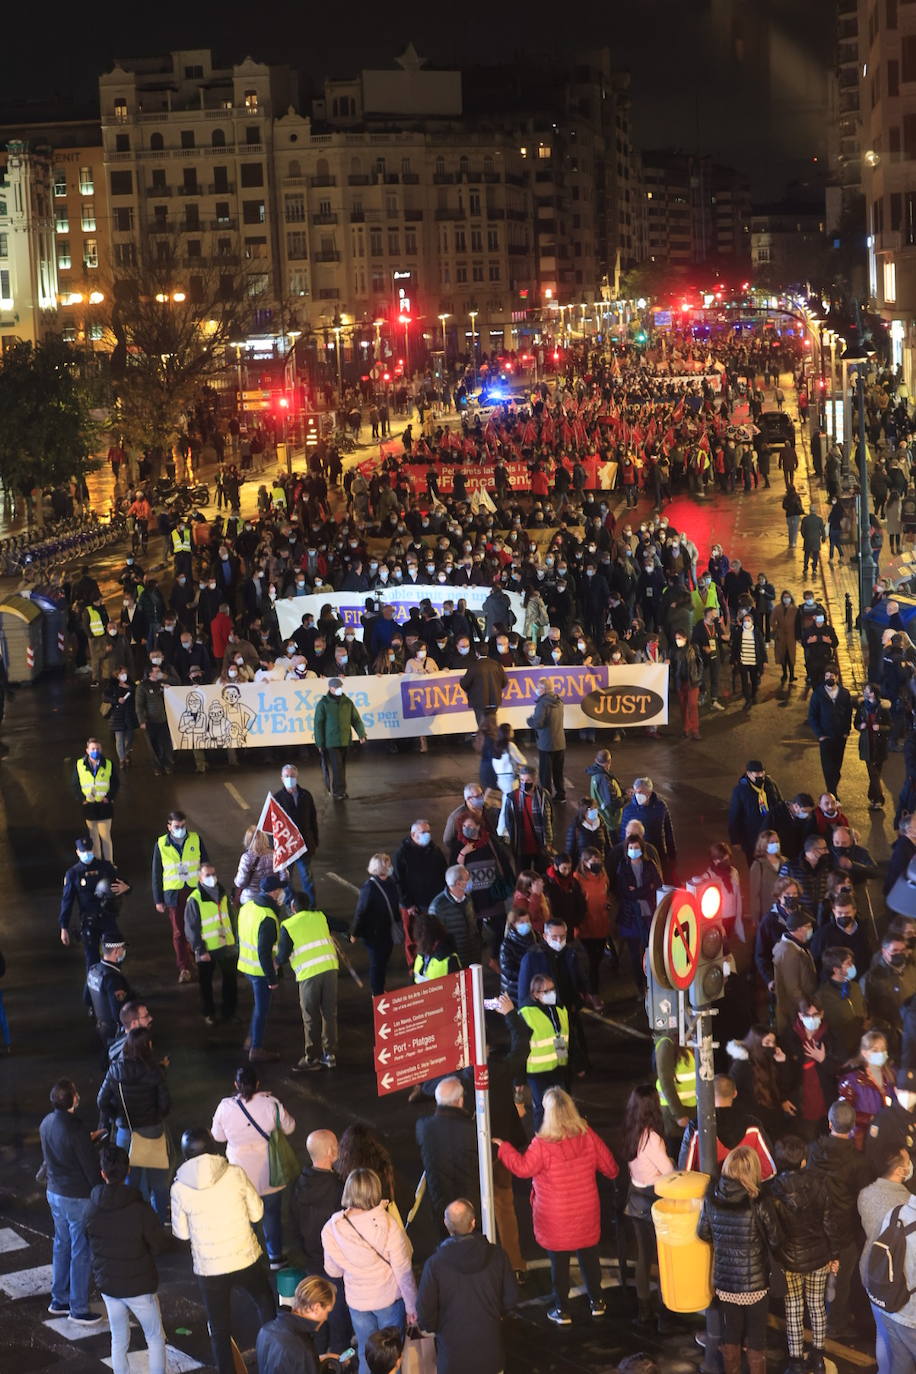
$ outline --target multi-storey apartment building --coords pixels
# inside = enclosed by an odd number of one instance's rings
[[[0,349],[14,341],[37,343],[57,327],[58,295],[49,151],[36,149],[22,139],[10,139],[0,154]]]

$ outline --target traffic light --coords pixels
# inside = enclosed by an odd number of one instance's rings
[[[695,890],[696,903],[699,911],[699,930],[698,953],[694,974],[689,989],[690,1005],[695,1009],[702,1008],[724,996],[725,985],[725,928],[721,913],[722,897],[720,889],[713,882]]]
[[[653,975],[649,958],[645,956],[644,965],[647,984],[645,1003],[647,1017],[652,1034],[678,1032],[678,993],[659,984]]]

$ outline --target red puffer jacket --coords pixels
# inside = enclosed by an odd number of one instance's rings
[[[613,1154],[590,1127],[585,1134],[552,1141],[535,1137],[523,1155],[505,1140],[499,1147],[499,1159],[515,1176],[532,1178],[532,1213],[535,1238],[546,1251],[571,1251],[596,1245],[600,1238],[600,1212],[596,1176],[598,1170],[612,1180],[617,1177],[618,1167]]]

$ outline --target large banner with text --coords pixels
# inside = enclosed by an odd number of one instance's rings
[[[222,684],[200,687],[166,687],[164,697],[173,746],[178,749],[239,748],[274,745],[289,738],[305,744],[314,740],[314,714],[317,701],[327,692],[327,678],[236,685]],[[523,729],[537,702],[537,683],[546,676],[563,702],[566,728],[656,726],[668,722],[668,667],[662,664],[636,664],[624,667],[547,667],[509,669],[499,718]],[[472,732],[477,726],[460,683],[459,671],[418,675],[354,676],[344,680],[345,691],[358,708],[370,741]]]
[[[300,627],[303,614],[311,613],[317,619],[323,607],[329,604],[346,629],[352,627],[358,640],[362,638],[361,616],[365,613],[365,599],[369,596],[381,604],[391,604],[395,609],[395,618],[400,623],[406,622],[411,608],[428,598],[437,613],[441,613],[444,601],[450,600],[454,603],[463,598],[469,610],[480,614],[491,587],[453,586],[449,584],[431,584],[376,588],[370,592],[334,592],[311,594],[299,597],[279,599],[275,604],[281,635],[285,640]],[[514,626],[521,634],[525,617],[523,597],[510,591],[507,595],[515,618]]]

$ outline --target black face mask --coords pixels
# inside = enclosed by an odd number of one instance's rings
[[[782,908],[788,915],[798,910],[798,899],[793,896],[784,896],[781,900],[780,904]]]

